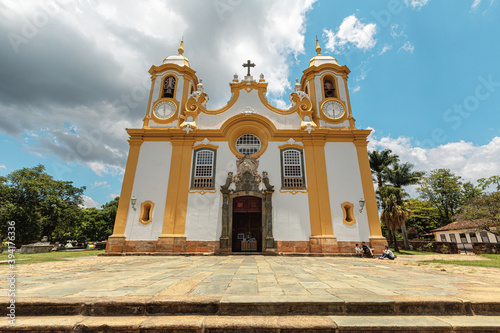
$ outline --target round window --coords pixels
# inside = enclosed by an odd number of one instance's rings
[[[238,152],[244,155],[252,155],[256,153],[260,150],[261,144],[261,143],[258,137],[252,134],[244,134],[237,139],[235,145]]]

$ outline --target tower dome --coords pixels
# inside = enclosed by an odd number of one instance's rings
[[[183,46],[183,42],[182,40],[180,46],[178,50],[178,55],[172,55],[168,56],[163,60],[163,64],[175,64],[182,67],[183,66],[190,67],[189,64],[189,60],[184,56],[183,55],[184,51]]]
[[[332,63],[338,65],[339,65],[336,59],[332,56],[327,56],[321,55],[321,47],[320,47],[318,39],[316,37],[316,49],[317,55],[310,60],[309,68],[310,67],[315,66],[319,66],[328,63]]]

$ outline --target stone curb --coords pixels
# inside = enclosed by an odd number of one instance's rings
[[[345,301],[339,298],[326,299],[320,297],[312,300],[278,299],[243,297],[236,298],[226,297],[172,297],[168,298],[148,297],[128,297],[127,299],[121,298],[82,299],[73,301],[66,298],[48,300],[32,299],[16,299],[16,315],[21,316],[73,316],[77,315],[90,316],[136,316],[159,315],[195,315],[268,316],[299,315],[346,315],[350,316],[361,315],[365,316],[386,315],[408,316],[415,315],[500,315],[500,302],[456,300],[425,301],[421,300],[411,301],[407,300],[401,301],[387,299],[379,301]],[[3,298],[0,302],[1,307],[7,308],[8,304]]]
[[[248,316],[241,317],[229,316],[174,316],[96,317],[74,316],[55,316],[51,317],[21,317],[16,320],[16,325],[11,325],[2,320],[0,324],[0,332],[24,332],[28,331],[47,332],[94,332],[125,331],[131,333],[161,332],[192,333],[249,332],[291,333],[306,332],[337,332],[341,333],[352,332],[485,332],[498,332],[500,328],[500,317],[492,316],[359,316]]]

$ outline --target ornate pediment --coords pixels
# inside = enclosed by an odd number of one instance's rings
[[[261,178],[258,171],[259,162],[257,157],[254,158],[249,155],[245,155],[244,157],[238,157],[236,162],[237,168],[237,174],[233,177],[233,172],[229,172],[225,184],[221,187],[221,191],[223,192],[229,193],[231,184],[234,183],[234,192],[238,192],[242,191],[246,192],[255,191],[253,192],[269,191],[274,192],[274,187],[269,182],[268,173],[264,171]],[[261,184],[263,184],[263,190],[261,190]]]

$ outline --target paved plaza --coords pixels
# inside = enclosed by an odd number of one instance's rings
[[[424,256],[402,256],[394,261],[348,257],[287,257],[265,256],[122,256],[116,257],[100,256],[77,258],[65,261],[17,265],[17,297],[24,298],[42,297],[75,298],[142,296],[158,297],[181,296],[185,297],[210,296],[233,299],[243,296],[288,299],[322,299],[352,301],[361,300],[378,302],[419,297],[465,299],[483,299],[500,300],[500,269],[467,267],[417,263]],[[2,296],[7,296],[7,282],[3,280]],[[1,265],[0,270],[6,274],[8,268]]]

